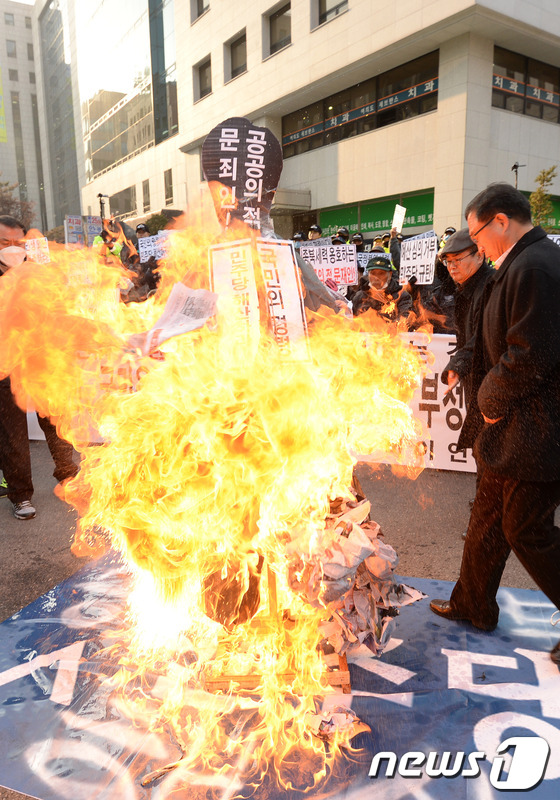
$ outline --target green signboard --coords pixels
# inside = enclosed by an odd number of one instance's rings
[[[352,233],[360,230],[359,225],[359,210],[357,205],[352,206],[341,206],[334,209],[320,212],[319,223],[323,231],[323,236],[331,236],[336,232],[339,227],[344,226]]]
[[[351,233],[358,230],[364,233],[385,232],[390,230],[396,203],[406,208],[403,230],[422,227],[427,230],[433,228],[434,190],[418,194],[398,195],[352,206],[342,206],[326,211],[321,211],[319,221],[325,236],[333,235],[341,225],[345,225]]]

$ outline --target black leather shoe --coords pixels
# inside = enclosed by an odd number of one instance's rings
[[[449,600],[434,599],[430,603],[430,609],[436,614],[447,619],[458,621],[467,621],[479,629],[487,631],[495,630],[496,624],[478,623],[463,615],[454,610],[451,605]]]
[[[560,666],[560,640],[551,651],[550,656],[551,658],[554,663]]]

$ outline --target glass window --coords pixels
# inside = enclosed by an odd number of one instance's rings
[[[282,122],[282,143],[284,157],[289,157],[363,133],[384,125],[437,109],[438,67],[439,53],[435,51],[398,68],[360,83],[283,117]]]
[[[558,122],[559,110],[559,96],[560,88],[559,81],[560,69],[532,59],[528,59],[525,113],[532,116],[554,122]]]
[[[26,178],[25,153],[19,92],[11,92],[11,97],[12,113],[16,160],[19,194],[20,201],[28,201],[28,195]]]
[[[117,219],[121,219],[137,214],[136,190],[136,186],[134,185],[110,196],[110,205],[111,215]]]
[[[10,57],[17,57],[16,41],[12,40],[6,40],[6,48],[7,56]]]
[[[32,22],[31,17],[27,16],[25,16],[25,26],[27,29],[31,29],[32,25]]]
[[[8,74],[9,80],[12,81],[18,81],[18,71],[14,69],[9,69]]]
[[[149,179],[142,181],[143,203],[143,213],[149,212],[151,207],[150,202],[150,188]]]
[[[291,4],[287,3],[269,16],[270,52],[270,54],[274,54],[291,43]]]
[[[33,44],[28,42],[27,47],[27,52],[28,60],[34,60],[34,55]]]
[[[195,21],[207,11],[209,7],[209,3],[208,0],[191,0],[191,22]]]
[[[348,0],[319,0],[319,23],[321,24],[336,16],[348,8]]]
[[[378,109],[377,126],[380,127],[413,117],[437,107],[433,102],[432,84],[438,73],[438,53],[434,52],[389,71],[379,77],[378,86]]]
[[[247,70],[247,46],[246,35],[245,31],[241,35],[231,42],[230,49],[231,78],[234,78],[243,73]]]
[[[206,96],[212,92],[211,60],[210,56],[195,67],[195,100],[198,100]]]
[[[14,14],[5,12],[4,15],[4,22],[6,26],[13,26],[15,25],[15,21]]]
[[[30,72],[29,75],[29,81],[31,84],[35,84],[36,82],[36,76],[34,72]]]
[[[492,106],[520,113],[524,113],[524,104],[526,73],[526,59],[522,56],[495,46],[494,51],[494,60]]]
[[[164,172],[164,174],[165,205],[167,206],[173,204],[173,186],[172,169],[169,169]]]

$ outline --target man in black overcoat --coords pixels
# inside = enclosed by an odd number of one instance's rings
[[[497,590],[509,554],[512,548],[527,571],[555,606],[560,609],[560,529],[554,525],[554,512],[560,501],[560,250],[540,227],[532,225],[529,201],[508,183],[491,184],[469,203],[465,213],[471,239],[495,264],[498,273],[485,287],[482,313],[475,339],[472,378],[478,407],[485,423],[475,442],[474,453],[483,470],[473,506],[459,576],[449,600],[433,600],[429,606],[436,613],[449,619],[467,620],[480,629],[491,630],[498,624]],[[560,664],[560,641],[551,652],[552,659]]]

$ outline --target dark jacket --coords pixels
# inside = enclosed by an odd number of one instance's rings
[[[475,443],[474,454],[483,465],[510,478],[527,481],[548,481],[560,479],[560,250],[540,227],[534,227],[518,241],[496,273],[494,280],[486,284],[483,301],[484,309],[477,331],[473,362],[473,390],[477,390],[478,407],[488,419],[502,418],[494,424],[485,424]]]
[[[474,349],[475,335],[479,318],[481,313],[484,288],[488,280],[494,276],[495,270],[484,261],[479,269],[464,283],[457,286],[455,293],[454,316],[453,320],[457,343],[457,350],[451,357],[441,375],[442,382],[448,384],[448,374],[451,369],[459,375],[462,384],[467,411],[471,405],[473,398],[471,374]],[[470,415],[467,413],[458,441],[458,447],[462,449],[473,446],[474,441],[483,426],[483,418],[475,404],[476,413]]]
[[[373,309],[388,321],[395,321],[402,317],[407,317],[412,306],[412,300],[410,294],[401,288],[393,274],[389,284],[382,292],[384,296],[384,301],[379,300],[372,292],[369,288],[363,291],[358,291],[354,296],[352,301],[354,317],[362,314],[371,309]],[[395,305],[391,311],[381,311],[394,301]]]

